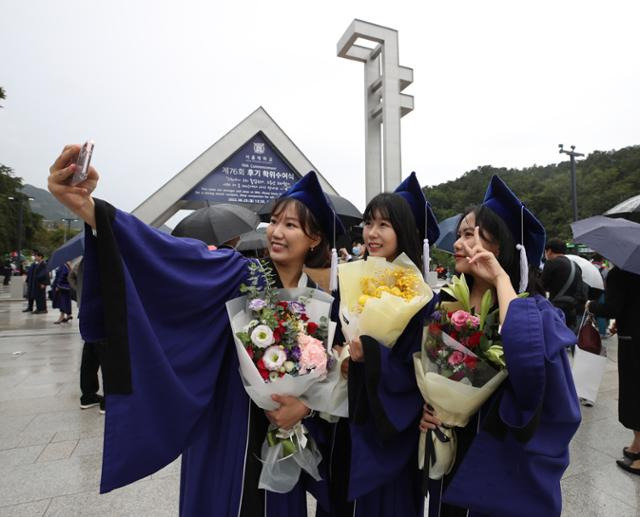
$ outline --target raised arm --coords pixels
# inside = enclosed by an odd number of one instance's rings
[[[69,185],[69,180],[75,171],[77,158],[80,151],[80,145],[67,145],[50,168],[50,172],[48,180],[48,188],[57,200],[95,229],[96,225],[95,214],[95,204],[91,195],[98,183],[99,175],[93,166],[89,167],[88,176],[84,181],[74,186]]]
[[[488,282],[495,287],[499,307],[500,323],[505,322],[509,304],[518,297],[505,270],[503,269],[494,253],[485,249],[482,245],[478,226],[474,228],[475,236],[475,245],[472,247],[464,242],[462,243],[468,258],[469,263],[472,269],[472,274]]]

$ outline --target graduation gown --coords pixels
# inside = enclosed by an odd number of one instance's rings
[[[562,506],[560,480],[569,463],[569,444],[580,423],[580,408],[565,347],[575,344],[575,335],[564,325],[562,313],[543,297],[536,296],[511,301],[501,333],[509,376],[495,394],[482,408],[479,415],[464,429],[457,431],[462,443],[458,448],[457,467],[444,481],[430,483],[429,516],[468,515],[476,515],[533,517],[560,515]]]
[[[96,200],[96,238],[89,227],[86,232],[83,292],[80,319],[81,334],[86,342],[104,342],[103,374],[107,406],[100,491],[104,493],[133,482],[161,469],[182,454],[180,502],[180,516],[252,517],[257,516],[298,517],[306,515],[305,475],[292,491],[286,494],[276,494],[256,489],[261,466],[257,456],[268,424],[264,413],[251,402],[242,385],[235,348],[225,306],[226,301],[240,295],[239,286],[248,280],[248,260],[233,250],[210,251],[202,242],[190,239],[178,239],[164,234],[100,200]]]
[[[71,294],[69,281],[68,280],[69,270],[68,265],[64,264],[58,268],[57,268],[54,280],[51,285],[52,295],[52,307],[58,309],[63,313],[70,315],[72,313]]]
[[[412,318],[393,348],[387,348],[369,336],[361,336],[365,361],[361,363],[350,361],[348,385],[349,395],[349,419],[342,419],[334,426],[330,452],[331,464],[331,512],[319,511],[317,515],[379,517],[400,516],[423,516],[424,497],[421,488],[421,475],[417,467],[419,424],[423,400],[416,383],[413,365],[413,353],[419,351],[426,316],[433,311],[434,304],[430,303]],[[335,307],[336,311],[340,298],[336,295]]]

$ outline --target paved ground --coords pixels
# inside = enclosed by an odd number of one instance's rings
[[[75,318],[70,325],[54,325],[58,311],[42,315],[22,314],[23,303],[8,301],[8,290],[0,288],[0,517],[39,516],[176,516],[178,507],[179,469],[177,462],[149,477],[123,489],[104,495],[98,495],[104,419],[96,408],[79,410],[79,367],[82,345]],[[592,408],[583,408],[583,423],[571,446],[571,464],[562,482],[565,516],[640,516],[640,478],[621,471],[615,464],[623,446],[628,445],[631,434],[617,422],[617,375],[615,359],[616,342],[613,338],[609,343],[610,357],[597,404]]]

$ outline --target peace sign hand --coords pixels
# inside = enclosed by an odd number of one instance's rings
[[[74,186],[69,185],[68,181],[75,171],[77,158],[80,151],[80,145],[67,145],[51,167],[48,182],[48,187],[50,191],[58,201],[95,228],[95,206],[91,194],[96,187],[99,177],[94,167],[90,166],[85,180]]]
[[[480,237],[479,226],[475,226],[474,231],[474,245],[472,246],[463,241],[462,245],[470,267],[472,275],[488,282],[492,285],[496,286],[499,278],[503,275],[507,276],[507,274],[498,261],[494,253],[484,248]]]

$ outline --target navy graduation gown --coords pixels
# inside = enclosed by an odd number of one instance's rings
[[[331,481],[332,495],[330,516],[352,516],[383,517],[395,515],[422,517],[424,498],[421,489],[421,475],[417,467],[419,424],[423,400],[416,383],[413,365],[413,353],[419,351],[426,316],[433,311],[434,304],[430,303],[412,318],[393,348],[387,348],[369,336],[361,336],[364,354],[364,363],[349,362],[349,420],[343,419],[334,427],[331,456]],[[336,296],[336,308],[340,297]],[[317,515],[327,515],[321,511]]]
[[[457,459],[457,469],[445,482],[443,501],[455,507],[440,505],[439,497],[443,482],[432,482],[430,488],[430,515],[465,515],[466,511],[459,512],[460,508],[471,509],[470,515],[513,516],[531,517],[560,515],[562,506],[560,480],[569,463],[569,443],[580,423],[580,410],[565,347],[575,344],[575,336],[564,324],[562,312],[540,296],[511,301],[501,332],[509,376],[502,386],[480,411],[480,426],[476,417],[461,433],[464,442],[472,441],[465,455],[465,446],[457,448],[465,457]]]
[[[256,489],[260,468],[257,458],[267,424],[265,414],[252,404],[243,387],[238,370],[238,363],[225,306],[226,301],[240,295],[239,286],[248,279],[248,260],[233,250],[211,251],[200,241],[170,237],[100,200],[96,200],[97,238],[86,230],[84,282],[80,319],[81,332],[86,342],[104,342],[103,372],[107,405],[101,486],[103,493],[136,481],[162,468],[182,454],[180,512],[184,516],[260,516],[297,517],[306,515],[306,495],[301,482],[289,494],[276,494]]]

